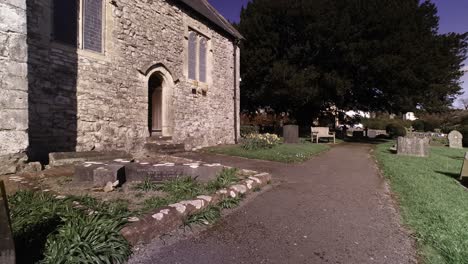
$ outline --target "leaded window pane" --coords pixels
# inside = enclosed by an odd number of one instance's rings
[[[84,13],[83,36],[83,48],[89,50],[98,52],[102,52],[102,48],[103,38],[102,34],[103,24],[103,7],[102,0],[83,0],[84,6]]]
[[[190,32],[189,34],[188,47],[188,75],[189,79],[196,80],[196,76],[197,52],[197,34],[194,32]]]
[[[204,38],[202,38],[200,42],[199,53],[199,81],[204,82],[206,82],[207,64],[207,40]]]

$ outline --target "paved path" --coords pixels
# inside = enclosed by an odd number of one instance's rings
[[[359,144],[343,144],[333,148],[328,152],[303,164],[291,165],[242,159],[206,156],[194,158],[210,161],[220,161],[226,164],[270,172],[282,183],[262,194],[242,208],[224,219],[218,224],[199,235],[162,248],[150,245],[142,252],[135,256],[131,263],[198,263],[202,264],[215,263],[351,263],[415,263],[415,254],[412,241],[407,233],[400,227],[398,215],[388,194],[385,183],[378,174],[375,164],[370,155],[371,146]]]

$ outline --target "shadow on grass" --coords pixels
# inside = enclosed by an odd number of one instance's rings
[[[440,171],[435,171],[436,173],[441,174],[454,179],[459,180],[460,176],[460,174],[459,173],[455,173]]]

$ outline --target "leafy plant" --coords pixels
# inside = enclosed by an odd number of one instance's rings
[[[218,206],[223,209],[231,209],[236,207],[240,204],[241,200],[241,198],[237,197],[234,198],[230,197],[225,199],[220,202],[219,202]]]
[[[159,185],[158,189],[167,193],[168,193],[170,197],[178,201],[183,200],[190,199],[198,195],[202,194],[203,189],[201,184],[197,182],[193,177],[188,176],[186,177],[179,177],[173,180],[165,182],[160,186]]]
[[[139,183],[134,186],[134,189],[137,190],[145,192],[149,192],[154,191],[158,189],[158,184],[152,181],[151,180],[150,178],[146,178],[143,182]]]
[[[34,263],[42,259],[47,237],[57,229],[62,223],[61,215],[69,214],[74,209],[65,201],[55,199],[51,194],[29,191],[20,191],[9,197],[9,201],[13,232],[17,254],[17,259],[18,263]]]
[[[222,189],[227,187],[234,183],[238,182],[239,178],[237,177],[238,169],[234,168],[230,168],[228,169],[223,169],[217,176],[215,180],[211,181],[207,184],[207,189],[210,191],[214,191]]]
[[[124,222],[111,219],[99,215],[87,216],[76,214],[71,217],[64,220],[65,224],[60,227],[57,234],[50,236],[47,241],[45,257],[42,263],[46,264],[85,263],[125,263],[131,252],[128,242],[123,238],[119,232],[121,227]]]
[[[211,206],[198,213],[191,215],[186,219],[184,223],[186,226],[195,225],[209,225],[215,223],[221,216],[221,210],[219,207],[215,206]]]
[[[388,126],[387,124],[386,130],[389,135],[391,138],[402,137],[406,136],[406,130],[404,126],[397,124],[389,124]]]
[[[267,134],[262,134],[252,133],[254,134],[249,134],[244,137],[242,141],[242,148],[249,150],[267,149],[272,148],[280,143],[280,139],[276,134],[272,134],[266,133]]]
[[[178,202],[167,198],[157,197],[152,197],[143,201],[143,209],[142,207],[143,212],[147,212],[161,207],[166,206],[174,202]]]

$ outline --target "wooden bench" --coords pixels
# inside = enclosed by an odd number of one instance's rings
[[[329,127],[311,127],[311,141],[314,142],[314,138],[316,140],[317,144],[319,143],[319,139],[322,138],[327,138],[328,140],[332,138],[333,138],[333,142],[334,144],[336,143],[335,132],[331,132],[329,131]]]

